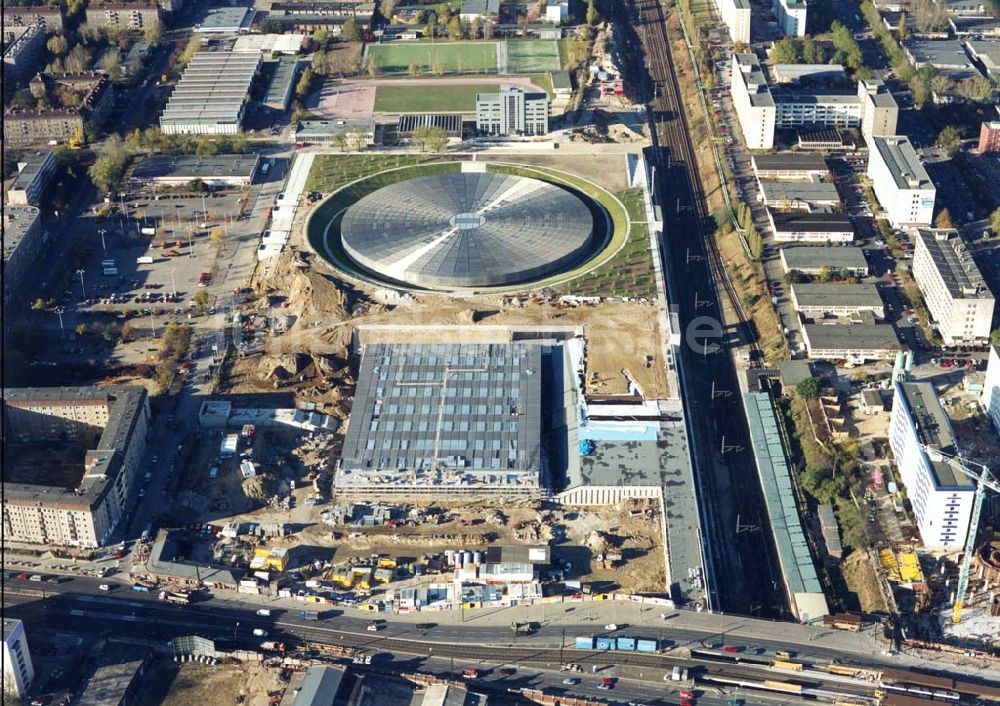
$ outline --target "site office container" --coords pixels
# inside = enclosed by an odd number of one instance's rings
[[[600,650],[615,651],[616,649],[616,639],[612,637],[598,637],[596,640],[596,649]]]
[[[638,639],[636,642],[636,650],[640,652],[655,653],[658,649],[658,641],[650,639]]]
[[[636,645],[636,641],[634,638],[622,637],[618,637],[617,640],[617,649],[624,651],[635,651]]]

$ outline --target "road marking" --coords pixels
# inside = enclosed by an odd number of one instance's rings
[[[70,615],[78,617],[85,617],[87,613],[88,612],[80,610],[74,609],[70,611]]]

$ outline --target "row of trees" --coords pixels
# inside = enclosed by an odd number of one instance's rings
[[[752,211],[749,206],[741,201],[738,205],[736,215],[737,224],[745,231],[748,246],[752,257],[758,260],[763,256],[763,243],[762,238],[753,220]]]
[[[144,130],[136,129],[126,137],[125,144],[130,151],[146,151],[164,154],[191,154],[207,156],[223,153],[246,153],[249,149],[249,141],[244,133],[221,136],[208,136],[174,135],[166,134],[156,127],[151,127]]]

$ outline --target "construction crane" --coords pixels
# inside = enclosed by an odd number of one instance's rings
[[[962,459],[960,455],[951,455],[921,443],[921,448],[932,462],[943,462],[953,469],[976,481],[977,485],[974,497],[972,511],[953,606],[952,622],[957,625],[961,620],[961,613],[967,589],[970,569],[985,491],[988,488],[1000,494],[1000,484],[993,480],[988,467],[983,464]],[[978,467],[978,473],[969,466]]]

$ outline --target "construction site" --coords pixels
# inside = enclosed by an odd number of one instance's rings
[[[516,603],[579,590],[661,593],[683,602],[703,603],[705,586],[697,540],[698,520],[685,428],[657,298],[647,281],[624,282],[621,296],[580,296],[573,287],[639,263],[651,281],[653,261],[645,208],[647,171],[638,155],[607,157],[518,155],[519,173],[555,179],[596,198],[612,229],[602,253],[553,285],[492,293],[398,290],[354,277],[328,264],[305,241],[309,221],[296,222],[286,248],[256,272],[238,313],[241,334],[220,373],[219,396],[202,406],[198,431],[187,446],[172,515],[185,518],[181,531],[162,532],[150,552],[147,572],[165,582],[202,582],[185,563],[217,567],[214,585],[314,602],[360,603],[396,611],[410,603]],[[458,579],[464,594],[438,595],[428,587]]]

